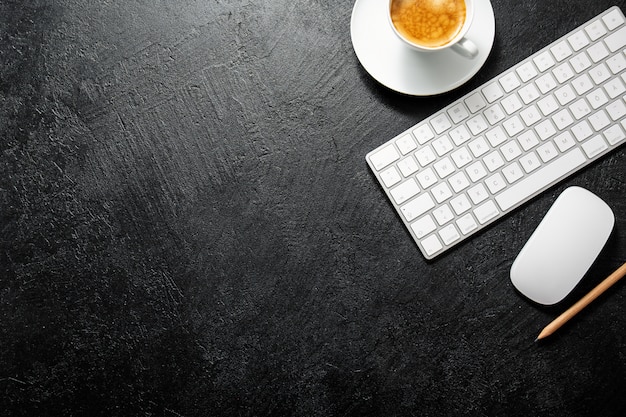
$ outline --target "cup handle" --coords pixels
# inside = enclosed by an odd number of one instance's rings
[[[466,38],[463,38],[451,46],[452,49],[459,54],[467,58],[471,59],[475,58],[478,54],[478,49],[476,45],[470,40]]]

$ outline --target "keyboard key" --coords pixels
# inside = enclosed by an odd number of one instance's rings
[[[594,68],[590,71],[590,75],[594,82],[598,85],[600,85],[611,77],[611,75],[608,69],[604,63],[602,63]]]
[[[441,204],[442,203],[452,197],[452,192],[446,182],[441,182],[432,189],[431,191],[437,203]]]
[[[468,187],[470,183],[463,171],[460,171],[450,177],[449,181],[455,193],[459,193]]]
[[[624,19],[620,13],[616,10],[612,10],[612,11],[603,16],[602,19],[608,29],[612,31],[624,23]]]
[[[589,44],[589,40],[582,29],[572,34],[567,39],[571,46],[574,51],[578,51]]]
[[[442,113],[431,120],[431,124],[434,130],[437,134],[441,134],[442,133],[451,127],[451,123],[447,116],[446,115]]]
[[[599,88],[590,93],[586,97],[590,104],[593,109],[597,109],[602,106],[608,102],[608,99],[603,89]]]
[[[540,72],[544,72],[555,64],[555,62],[552,56],[548,51],[544,51],[536,56],[533,61],[537,67]]]
[[[505,188],[507,184],[506,183],[504,179],[500,173],[496,173],[486,179],[485,183],[487,187],[492,194],[495,194]]]
[[[406,134],[396,140],[396,144],[401,153],[404,155],[408,154],[411,151],[417,147],[417,146],[410,134]]]
[[[487,132],[486,132],[485,136],[491,145],[492,147],[496,147],[501,144],[508,140],[509,138],[500,126],[498,126]]]
[[[474,204],[478,204],[484,201],[488,198],[488,193],[485,187],[481,182],[468,190],[468,193],[469,197]]]
[[[474,218],[471,214],[468,214],[458,219],[456,223],[460,230],[462,234],[466,235],[476,229],[477,229],[478,226]]]
[[[451,155],[452,159],[454,162],[457,168],[461,168],[463,167],[472,161],[472,157],[466,147],[464,147],[454,151]]]
[[[604,87],[609,97],[613,99],[622,95],[626,90],[625,86],[620,79],[616,77],[607,82]]]
[[[449,135],[456,146],[460,146],[461,145],[470,139],[471,139],[471,135],[465,126],[466,125],[460,125],[455,128],[449,132]]]
[[[433,185],[437,183],[438,179],[435,174],[431,167],[426,169],[416,174],[416,178],[423,189],[426,189]]]
[[[522,104],[517,94],[512,94],[501,101],[502,106],[508,115],[510,115],[522,108]]]
[[[508,93],[512,91],[516,88],[520,86],[520,82],[514,72],[509,72],[509,73],[500,78],[499,81],[500,84],[504,90],[504,91]]]
[[[508,119],[503,122],[503,126],[505,130],[510,137],[514,137],[525,129],[524,125],[520,119],[517,115],[516,115]]]
[[[573,115],[576,120],[579,120],[583,117],[590,113],[591,113],[591,109],[588,103],[585,99],[579,99],[571,105],[570,104],[569,108]]]
[[[567,104],[576,98],[576,94],[575,93],[572,89],[570,85],[564,85],[566,86],[560,88],[555,91],[555,96],[561,105],[563,106]]]
[[[413,133],[415,137],[420,145],[423,145],[429,141],[434,138],[434,134],[430,127],[426,124],[424,124],[420,126],[413,130]]]
[[[575,144],[574,140],[570,132],[567,131],[562,133],[555,138],[555,142],[557,146],[561,152],[564,152],[568,150],[574,146]]]
[[[545,94],[557,87],[557,84],[553,77],[551,73],[546,73],[546,74],[542,76],[536,80],[537,85],[540,90],[542,94]]]
[[[401,181],[401,177],[396,168],[392,166],[381,173],[381,179],[385,185],[387,187],[391,187]]]
[[[573,126],[571,130],[578,142],[581,142],[589,137],[593,134],[593,131],[586,120],[584,120],[579,123]]]
[[[601,131],[610,124],[609,118],[604,110],[600,110],[594,114],[589,117],[589,121],[594,129],[597,131]]]
[[[503,96],[503,92],[499,85],[495,82],[491,84],[482,89],[482,91],[486,99],[489,103],[492,103]]]
[[[626,26],[625,26],[610,35],[604,40],[610,51],[613,52],[620,50],[626,46]]]
[[[420,242],[425,252],[429,257],[440,251],[443,247],[437,236],[433,234]]]
[[[566,58],[570,56],[572,53],[572,51],[568,44],[565,40],[564,40],[551,47],[550,50],[555,58],[558,62],[562,61]]]
[[[564,129],[573,123],[574,120],[567,109],[563,109],[555,114],[552,118],[556,126],[559,130],[563,130]]]
[[[607,33],[606,29],[600,20],[597,20],[584,27],[586,32],[592,41],[594,41],[598,39]]]
[[[504,161],[502,157],[498,151],[494,151],[490,153],[483,159],[483,160],[489,172],[493,172],[499,168],[504,165]]]
[[[476,182],[481,179],[485,177],[487,173],[484,167],[480,161],[477,161],[470,165],[466,168],[466,172],[468,175],[471,181],[475,183]]]
[[[539,159],[535,153],[531,151],[531,153],[525,155],[520,158],[520,163],[523,169],[527,174],[539,168],[540,167],[540,163]]]
[[[556,134],[556,130],[550,119],[546,119],[539,123],[535,126],[535,130],[542,141],[544,141]]]
[[[535,105],[532,105],[525,109],[520,112],[520,115],[523,121],[525,122],[526,126],[530,127],[541,119],[541,115],[539,111]]]
[[[483,113],[490,125],[494,125],[505,118],[504,112],[499,104],[495,104],[484,111]]]
[[[429,193],[424,193],[400,207],[402,213],[408,222],[410,222],[425,213],[436,206]]]
[[[458,216],[468,211],[472,206],[468,198],[465,194],[462,194],[452,199],[450,203],[454,211]]]
[[[442,156],[446,154],[452,150],[453,148],[452,142],[450,140],[447,136],[441,136],[432,142],[432,146],[438,156]]]
[[[389,191],[392,197],[397,204],[402,204],[420,192],[420,190],[415,179],[411,178],[394,188]]]
[[[606,109],[610,117],[614,122],[622,118],[626,113],[626,106],[622,100],[616,100],[607,106]]]
[[[508,166],[502,171],[508,183],[511,184],[515,182],[523,177],[523,173],[521,168],[520,166],[516,161]]]
[[[534,101],[540,97],[540,94],[534,84],[529,84],[524,87],[520,88],[518,92],[519,96],[523,99],[524,104],[528,104]]]
[[[422,167],[426,167],[429,164],[436,160],[436,156],[431,147],[427,145],[419,149],[415,154],[415,156]]]
[[[547,116],[555,111],[560,107],[553,95],[549,95],[544,98],[538,101],[537,105],[541,111],[544,116]]]
[[[589,55],[594,63],[598,63],[609,55],[609,53],[607,49],[604,44],[601,42],[596,44],[595,44],[588,48],[587,51]]]
[[[496,217],[499,213],[499,212],[495,204],[491,199],[485,203],[477,208],[473,212],[477,219],[480,224],[484,224],[490,220]]]
[[[535,67],[532,62],[533,61],[528,61],[516,69],[516,71],[522,82],[526,83],[527,82],[536,76],[538,73]]]
[[[475,93],[471,95],[464,101],[468,108],[471,113],[475,113],[482,109],[482,108],[486,107],[486,103],[487,104],[480,93]]]
[[[585,152],[588,158],[592,158],[608,149],[608,147],[601,135],[598,135],[588,140],[582,144],[582,147]]]
[[[571,68],[567,62],[564,63],[556,67],[553,71],[553,73],[558,83],[562,84],[573,77],[574,76],[574,72]]]
[[[459,239],[460,239],[460,236],[454,225],[450,224],[442,229],[439,233],[439,234],[445,245],[449,245]]]
[[[454,172],[456,168],[453,164],[449,157],[445,157],[439,161],[434,164],[435,170],[441,179],[445,178]]]
[[[467,124],[469,128],[473,135],[477,135],[487,129],[488,125],[483,116],[479,114],[473,118],[468,121]]]
[[[500,148],[500,149],[506,161],[509,162],[519,157],[522,153],[521,149],[516,141],[510,141]]]
[[[416,161],[415,160],[412,156],[408,156],[397,163],[397,165],[404,177],[407,177],[414,173],[418,170],[418,166]]]
[[[569,62],[574,70],[578,74],[587,69],[592,65],[591,61],[587,55],[583,52],[570,59]]]
[[[454,124],[457,124],[469,117],[469,113],[468,111],[462,103],[458,103],[450,108],[447,112],[451,119]]]
[[[438,224],[441,226],[451,221],[454,217],[454,216],[451,210],[447,204],[444,204],[433,211],[433,215]]]
[[[436,230],[437,227],[434,221],[430,215],[425,215],[425,216],[416,221],[411,224],[412,229],[418,239],[422,239],[423,237]]]
[[[615,124],[610,127],[604,131],[604,135],[607,141],[611,145],[615,145],[617,144],[626,138],[626,136],[618,124]]]
[[[522,134],[518,136],[518,140],[524,151],[528,151],[537,145],[538,145],[539,141],[535,133],[531,130],[527,130]]]
[[[590,78],[587,74],[583,74],[574,80],[572,84],[574,88],[579,95],[581,95],[591,90],[594,86],[594,85]]]
[[[388,145],[370,156],[370,159],[373,164],[375,169],[379,171],[400,158],[400,156],[393,145]]]
[[[538,153],[543,162],[547,162],[555,158],[558,154],[558,152],[556,148],[552,142],[547,142],[539,147],[537,150]]]
[[[607,64],[613,74],[618,74],[623,70],[626,68],[626,59],[623,54],[617,54],[608,59]]]
[[[469,143],[468,146],[475,158],[476,157],[477,158],[483,155],[490,150],[484,137],[481,136]]]

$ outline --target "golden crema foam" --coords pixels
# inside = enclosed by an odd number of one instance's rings
[[[466,18],[466,9],[465,0],[392,0],[390,8],[390,14],[393,24],[401,35],[411,42],[426,47],[437,47],[445,45],[455,38],[463,26]]]

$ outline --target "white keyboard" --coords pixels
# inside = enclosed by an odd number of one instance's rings
[[[432,259],[484,228],[548,188],[623,144],[626,137],[626,21],[620,8],[612,7],[463,97],[372,151],[366,157],[367,162],[426,259]]]

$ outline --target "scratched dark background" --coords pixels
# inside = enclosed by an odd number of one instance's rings
[[[542,327],[626,260],[626,158],[624,147],[551,190],[435,262],[424,261],[365,164],[365,153],[614,4],[610,1],[493,0],[497,26],[495,46],[484,68],[464,87],[434,98],[403,97],[382,87],[362,69],[352,49],[349,26],[353,2],[324,0],[208,0],[156,1],[1,0],[0,9],[0,415],[21,416],[623,416],[626,409],[626,287],[621,282],[551,338],[539,346],[532,342]],[[617,217],[616,228],[606,248],[578,288],[560,305],[544,309],[527,301],[513,289],[508,277],[511,263],[556,196],[568,185],[584,185],[610,203]]]

